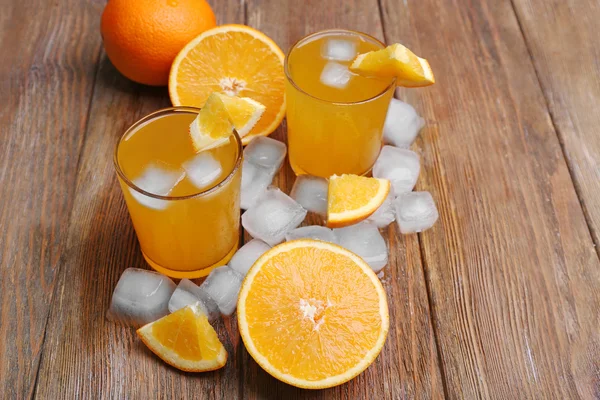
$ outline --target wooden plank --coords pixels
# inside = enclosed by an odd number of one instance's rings
[[[510,2],[494,0],[455,2],[444,7],[434,0],[400,2],[383,0],[384,24],[388,41],[401,41],[429,60],[438,80],[434,87],[406,92],[429,121],[417,143],[424,166],[417,189],[431,191],[440,209],[440,220],[434,228],[420,235],[434,318],[434,324],[448,398],[561,398],[597,398],[600,352],[599,321],[600,311],[600,265],[530,58]],[[531,20],[538,17],[538,8],[531,8]],[[555,20],[548,20],[550,32]]]
[[[253,399],[268,398],[286,399],[309,398],[332,398],[349,399],[418,398],[427,399],[443,397],[443,387],[437,360],[436,346],[430,319],[430,314],[417,237],[401,237],[396,226],[384,231],[390,250],[390,262],[385,271],[384,286],[387,290],[390,312],[390,332],[382,352],[374,364],[355,379],[339,387],[321,391],[307,391],[294,388],[278,381],[263,371],[245,351],[243,356],[244,370],[244,397]],[[311,3],[310,7],[295,1],[270,2],[251,0],[247,4],[248,25],[261,30],[274,39],[285,52],[295,41],[312,32],[335,27],[360,30],[379,38],[383,38],[377,1],[373,0],[365,1],[353,1],[337,0]],[[287,161],[275,182],[284,192],[289,193],[296,178]],[[285,123],[271,136],[286,143],[286,128]],[[310,215],[303,225],[322,224],[320,217]],[[245,239],[249,240],[250,236],[246,234]]]
[[[151,88],[133,83],[122,77],[103,55],[98,75],[91,110],[89,126],[77,176],[77,186],[71,222],[68,228],[68,250],[62,260],[57,293],[49,319],[36,392],[36,396],[43,399],[76,398],[89,399],[152,398],[237,398],[239,390],[240,361],[238,349],[241,345],[234,318],[218,321],[215,327],[229,354],[227,366],[219,371],[202,374],[185,374],[165,364],[152,354],[138,339],[134,329],[121,327],[104,319],[113,290],[123,270],[128,267],[148,268],[143,258],[117,181],[112,162],[114,148],[121,134],[136,120],[157,109],[170,105],[166,88]],[[238,1],[212,1],[219,23],[243,21],[243,7]]]
[[[36,378],[49,308],[55,284],[59,260],[64,253],[66,227],[72,207],[78,159],[84,136],[100,45],[97,20],[98,5],[72,0],[55,3],[44,1],[4,2],[0,14],[0,104],[0,228],[0,327],[0,392],[3,398],[26,398],[31,396]]]
[[[547,102],[553,122],[558,133],[567,161],[596,245],[600,244],[600,187],[598,183],[600,179],[600,137],[597,130],[600,125],[600,113],[597,106],[600,102],[600,46],[597,40],[600,36],[600,4],[594,0],[569,0],[565,1],[515,0],[513,3]]]

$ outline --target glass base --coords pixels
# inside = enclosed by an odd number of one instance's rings
[[[202,269],[189,271],[173,270],[162,266],[156,263],[152,260],[142,251],[143,256],[149,265],[158,272],[171,278],[182,279],[184,278],[191,279],[201,278],[207,276],[212,270],[228,263],[238,249],[239,245],[239,238],[238,240],[231,250],[219,261],[210,266]]]
[[[310,175],[310,174],[301,169],[299,166],[294,164],[290,162],[290,165],[293,171],[296,176],[305,175]],[[372,168],[372,167],[365,172],[361,174],[358,175],[362,176],[371,176]],[[326,177],[321,177],[327,179],[330,177],[328,176]]]

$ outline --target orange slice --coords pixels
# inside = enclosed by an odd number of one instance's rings
[[[327,226],[337,228],[355,224],[367,218],[372,214],[383,204],[390,190],[390,181],[386,179],[372,178],[347,174],[339,176],[335,175],[329,178],[329,182],[328,195]]]
[[[350,70],[361,75],[383,77],[397,77],[396,83],[398,86],[411,87],[419,87],[431,85],[435,83],[435,78],[427,60],[417,56],[407,48],[401,44],[393,44],[384,49],[361,54],[358,55],[350,66]]]
[[[249,271],[243,283],[238,300],[238,324],[241,336],[248,352],[263,369],[279,380],[301,388],[318,389],[332,387],[346,382],[361,373],[376,359],[384,344],[389,326],[389,316],[385,292],[379,280],[368,265],[357,255],[334,244],[313,240],[295,240],[278,245],[261,256]]]
[[[233,131],[233,125],[222,98],[227,96],[212,93],[209,97],[204,106],[200,111],[190,126],[189,132],[192,144],[196,152],[211,149],[222,145],[228,142],[229,137]]]
[[[181,105],[202,107],[212,92],[218,92],[253,99],[266,107],[264,114],[247,136],[242,139],[245,145],[254,137],[261,135],[266,136],[273,132],[281,122],[285,114],[285,79],[283,67],[284,53],[271,39],[261,32],[245,25],[223,25],[204,32],[185,46],[174,60],[169,77],[169,92],[172,103],[177,106]]]
[[[181,309],[156,321],[148,324],[137,330],[137,334],[145,345],[161,359],[174,367],[184,371],[193,372],[199,372],[215,370],[224,366],[227,359],[227,353],[206,317],[197,305],[192,305]]]

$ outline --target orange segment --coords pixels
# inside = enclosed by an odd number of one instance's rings
[[[144,326],[136,331],[138,335],[147,347],[165,362],[181,370],[191,372],[200,372],[218,369],[226,365],[227,353],[207,319],[198,306],[188,306],[158,320]]]
[[[213,93],[209,97],[204,106],[200,111],[190,126],[190,137],[195,151],[198,152],[211,149],[227,143],[229,138],[233,131],[233,125],[222,97],[228,97],[217,93]]]
[[[284,55],[278,46],[269,38],[258,30],[242,25],[223,25],[204,32],[185,46],[177,56],[172,66],[169,78],[169,92],[172,103],[177,106],[182,105],[202,107],[212,92],[220,92],[232,96],[248,97],[260,103],[266,107],[264,114],[247,136],[242,139],[245,145],[254,137],[260,135],[268,135],[274,131],[281,122],[285,114],[285,101],[284,97],[285,81],[283,66]]]
[[[329,179],[328,198],[328,212],[327,226],[337,228],[355,224],[367,218],[372,214],[383,204],[390,190],[390,181],[385,179],[364,177],[355,175],[345,174],[340,176],[334,175]]]
[[[384,290],[380,282],[371,269],[360,257],[334,244],[312,240],[295,240],[276,246],[260,257],[250,270],[241,288],[238,303],[238,323],[242,339],[248,351],[261,367],[277,379],[298,387],[314,389],[331,387],[344,383],[364,371],[375,359],[381,350],[386,338],[389,326],[388,307]]]
[[[393,44],[381,50],[366,53],[358,55],[350,66],[350,70],[361,75],[383,77],[396,77],[396,83],[398,86],[411,87],[419,87],[431,85],[435,83],[435,78],[427,60],[417,56],[410,50],[401,44]]]

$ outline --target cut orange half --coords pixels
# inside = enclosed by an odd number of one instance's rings
[[[227,353],[206,317],[197,305],[192,305],[181,309],[156,321],[148,324],[137,330],[138,335],[142,341],[150,350],[167,363],[181,370],[191,372],[199,372],[215,370],[224,366],[227,359]]]
[[[385,292],[379,280],[368,265],[357,255],[337,245],[320,241],[304,239],[286,242],[271,249],[258,259],[248,273],[243,283],[238,300],[238,324],[241,336],[248,352],[263,369],[276,378],[291,385],[303,388],[318,389],[332,387],[346,382],[361,373],[376,359],[384,344],[389,326],[389,316]]]
[[[169,77],[169,92],[172,103],[176,106],[180,105],[202,107],[212,92],[220,92],[228,95],[251,98],[266,107],[263,116],[242,141],[245,145],[255,136],[271,134],[279,125],[285,114],[285,79],[283,67],[284,54],[274,41],[258,30],[242,25],[223,25],[206,31],[194,39],[183,48],[174,60]]]
[[[328,197],[327,226],[334,228],[344,227],[355,224],[367,218],[371,215],[383,204],[390,190],[390,181],[386,179],[372,178],[347,174],[339,176],[335,175],[329,178]]]
[[[431,85],[435,83],[435,78],[427,60],[417,56],[410,50],[401,44],[393,44],[381,50],[360,54],[355,59],[351,65],[350,70],[361,75],[383,77],[396,77],[396,83],[398,86],[411,87],[419,87]]]

